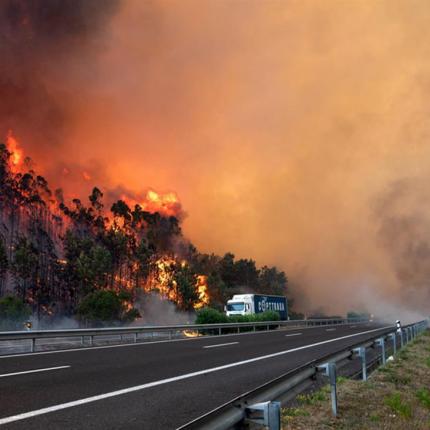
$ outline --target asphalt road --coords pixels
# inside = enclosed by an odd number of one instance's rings
[[[182,340],[100,347],[82,350],[58,351],[0,357],[0,425],[7,429],[175,429],[235,397],[258,386],[303,363],[388,330],[367,323],[347,326],[308,328],[197,338]]]

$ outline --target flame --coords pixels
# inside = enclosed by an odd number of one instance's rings
[[[91,176],[86,172],[84,171],[82,174],[83,178],[85,181],[89,181],[91,180]]]
[[[201,336],[197,331],[189,330],[184,330],[183,333],[185,337],[193,338]]]
[[[145,290],[150,291],[156,290],[164,298],[178,303],[177,284],[174,278],[174,268],[176,264],[175,258],[167,256],[164,256],[155,261],[153,268],[149,276]]]
[[[153,266],[154,268],[149,275],[145,290],[150,291],[156,290],[164,298],[172,301],[176,303],[180,303],[180,297],[178,296],[177,283],[174,278],[175,272],[175,268],[179,265],[183,268],[188,264],[186,260],[178,261],[174,256],[164,256],[156,260]],[[207,281],[207,276],[198,274],[195,288],[198,295],[198,302],[194,304],[194,309],[199,309],[209,304],[210,299],[208,294]]]
[[[11,154],[10,161],[10,165],[11,171],[15,173],[19,171],[23,161],[23,149],[19,148],[19,144],[17,140],[13,134],[12,130],[9,130],[6,137],[6,146],[8,150]]]
[[[199,309],[209,304],[209,299],[207,283],[207,276],[203,275],[198,275],[197,278],[197,286],[196,284],[199,301],[194,305],[194,309]]]
[[[181,212],[181,205],[177,194],[173,192],[159,193],[151,189],[142,196],[137,195],[133,197],[128,195],[123,194],[120,198],[124,201],[132,208],[137,204],[145,211],[152,213],[157,212],[165,216],[180,216]]]

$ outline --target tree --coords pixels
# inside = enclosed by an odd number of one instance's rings
[[[197,279],[197,275],[192,271],[188,265],[180,265],[175,269],[174,280],[176,281],[179,304],[182,309],[187,311],[192,310],[194,305],[198,300],[198,295],[196,291]]]
[[[37,253],[33,245],[25,238],[21,237],[18,241],[15,249],[13,265],[13,273],[17,283],[17,288],[22,298],[25,299],[28,287],[30,282],[35,280],[35,276],[38,270],[38,258]]]
[[[105,287],[107,286],[107,278],[108,274],[111,270],[112,262],[111,255],[107,249],[99,245],[94,245],[88,252],[82,251],[76,261],[76,270],[81,282],[83,295],[95,289]]]
[[[118,219],[122,219],[123,226],[127,226],[130,222],[132,219],[131,211],[128,205],[122,200],[119,200],[113,204],[111,208],[111,212],[113,213],[114,217]]]
[[[136,287],[140,286],[139,285],[140,279],[146,279],[149,274],[151,262],[151,258],[153,257],[155,251],[152,247],[148,245],[148,242],[144,239],[142,239],[139,244],[136,248],[134,252],[134,258],[137,264],[136,277]]]
[[[280,295],[286,295],[287,291],[287,287],[288,281],[286,276],[284,272],[278,271],[276,267],[271,267],[263,266],[260,271],[259,275],[258,284],[259,284],[258,291],[259,292],[267,294]]]
[[[0,296],[2,295],[3,285],[4,279],[6,275],[9,265],[6,248],[2,239],[0,239]]]

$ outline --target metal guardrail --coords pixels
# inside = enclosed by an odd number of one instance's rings
[[[331,388],[332,413],[336,416],[337,409],[336,370],[337,365],[346,360],[350,360],[357,357],[361,360],[361,373],[363,381],[367,379],[367,371],[370,365],[374,364],[375,360],[366,361],[366,348],[378,349],[377,360],[385,365],[388,348],[393,355],[401,348],[416,337],[420,333],[429,327],[429,320],[424,320],[399,329],[395,327],[389,328],[383,334],[379,334],[341,350],[300,366],[269,382],[232,400],[204,415],[178,428],[177,430],[228,430],[243,422],[249,422],[250,413],[257,407],[266,406],[266,411],[261,422],[266,424],[270,430],[276,430],[280,428],[280,414],[277,421],[268,422],[264,420],[270,411],[269,404],[274,402],[275,410],[280,408],[276,408],[277,401],[284,403],[292,399],[298,394],[313,384],[318,374],[328,375]]]
[[[266,329],[288,327],[292,328],[321,326],[330,325],[342,325],[368,322],[367,319],[353,318],[355,319],[321,319],[299,320],[234,323],[170,325],[162,326],[121,327],[107,328],[83,329],[45,330],[12,331],[0,332],[0,342],[5,341],[31,340],[30,351],[35,352],[37,348],[37,339],[44,339],[67,338],[80,338],[81,345],[89,347],[94,346],[94,341],[96,337],[107,336],[119,336],[128,335],[132,335],[132,342],[137,343],[140,339],[138,334],[156,334],[164,333],[168,339],[172,339],[180,333],[187,332],[194,332],[197,336],[203,334],[214,334],[218,335],[227,334],[226,331],[239,333],[244,329],[250,329],[255,332],[258,329]]]

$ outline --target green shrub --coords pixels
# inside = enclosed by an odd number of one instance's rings
[[[89,321],[102,323],[107,322],[111,323],[115,321],[122,322],[130,322],[140,316],[139,312],[134,308],[128,309],[128,302],[131,298],[130,294],[124,292],[118,293],[114,291],[106,290],[101,290],[90,293],[83,299],[78,308],[78,314],[80,318]]]
[[[215,309],[209,307],[205,307],[197,311],[195,323],[198,324],[212,324],[227,323],[228,319],[225,314]]]
[[[23,329],[23,323],[28,319],[31,314],[31,311],[28,305],[18,298],[13,296],[6,296],[0,300],[0,327],[3,329]]]

